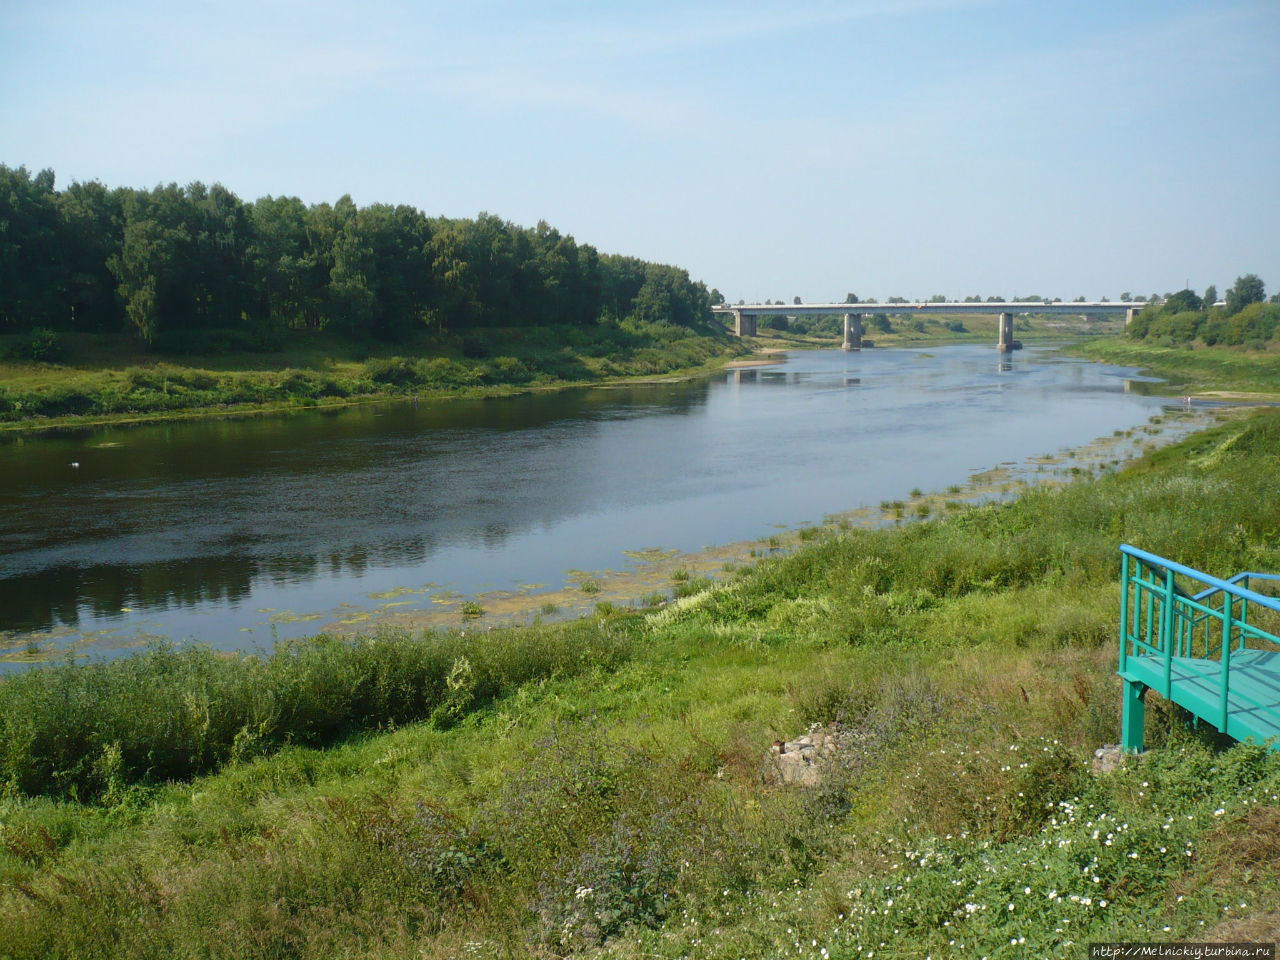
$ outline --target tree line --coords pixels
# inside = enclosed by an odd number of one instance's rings
[[[358,207],[348,194],[333,203],[307,204],[295,197],[266,197],[247,203],[220,184],[109,189],[96,181],[56,189],[54,171],[0,166],[0,333],[131,332],[148,344],[174,349],[207,350],[220,343],[240,349],[269,346],[284,329],[319,329],[395,342],[420,332],[459,333],[488,326],[587,325],[614,318],[690,326],[710,320],[711,295],[683,269],[624,256],[603,254],[542,222],[530,230],[483,212],[473,220],[430,217],[412,206],[380,204]]]
[[[1170,345],[1199,341],[1207,345],[1235,345],[1261,349],[1271,341],[1280,340],[1280,294],[1266,302],[1264,282],[1254,274],[1247,274],[1237,278],[1219,306],[1217,287],[1209,286],[1202,297],[1189,288],[1148,304],[1129,324],[1126,331],[1129,337]]]

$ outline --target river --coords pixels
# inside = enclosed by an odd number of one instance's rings
[[[1142,428],[1170,402],[1127,388],[1126,372],[1029,348],[1005,360],[987,345],[796,353],[773,366],[733,370],[695,381],[567,390],[493,399],[364,405],[273,416],[89,429],[15,438],[0,443],[0,654],[11,663],[65,652],[110,655],[160,636],[242,650],[331,627],[362,629],[384,617],[456,615],[464,597],[499,598],[583,595],[584,571],[634,571],[663,552],[695,553],[710,545],[762,538],[854,508],[970,482],[975,473],[997,467],[1025,477],[1046,469],[1041,460],[1112,434]]]

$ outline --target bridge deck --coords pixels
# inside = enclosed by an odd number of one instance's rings
[[[1127,315],[1129,311],[1140,311],[1146,304],[1142,302],[1117,301],[1065,302],[1018,301],[982,302],[948,302],[913,301],[897,303],[758,304],[720,304],[712,307],[713,312],[728,315],[741,314],[755,316],[799,316],[852,314],[867,315],[878,313],[893,314],[955,315],[966,314],[994,315],[999,313],[1077,315]]]
[[[1280,735],[1280,651],[1243,650],[1232,654],[1229,667],[1227,722],[1225,733],[1237,740],[1255,739],[1261,743]],[[1222,679],[1221,661],[1200,658],[1172,657],[1170,700],[1216,726],[1220,724]],[[1121,676],[1127,681],[1141,683],[1160,692],[1165,688],[1165,658],[1158,655],[1130,655]]]

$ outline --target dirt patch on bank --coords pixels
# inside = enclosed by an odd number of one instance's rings
[[[778,356],[768,359],[754,359],[734,361],[725,364],[724,369],[735,369],[757,367],[777,364],[785,361],[785,356]]]
[[[1280,403],[1280,394],[1273,393],[1230,391],[1204,391],[1190,395],[1192,399],[1215,400],[1236,400],[1257,403]]]

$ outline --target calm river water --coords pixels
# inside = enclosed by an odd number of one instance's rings
[[[731,371],[697,382],[584,389],[489,400],[369,405],[275,417],[97,429],[0,442],[0,653],[19,658],[36,650],[116,651],[149,636],[194,639],[225,649],[268,645],[273,637],[309,634],[352,613],[423,607],[490,590],[564,586],[569,571],[626,567],[626,551],[655,547],[683,551],[777,533],[777,526],[821,521],[824,515],[965,481],[976,471],[1052,453],[1146,423],[1167,402],[1126,390],[1125,372],[1028,348],[1004,364],[989,345],[939,348],[800,352],[773,366]]]

